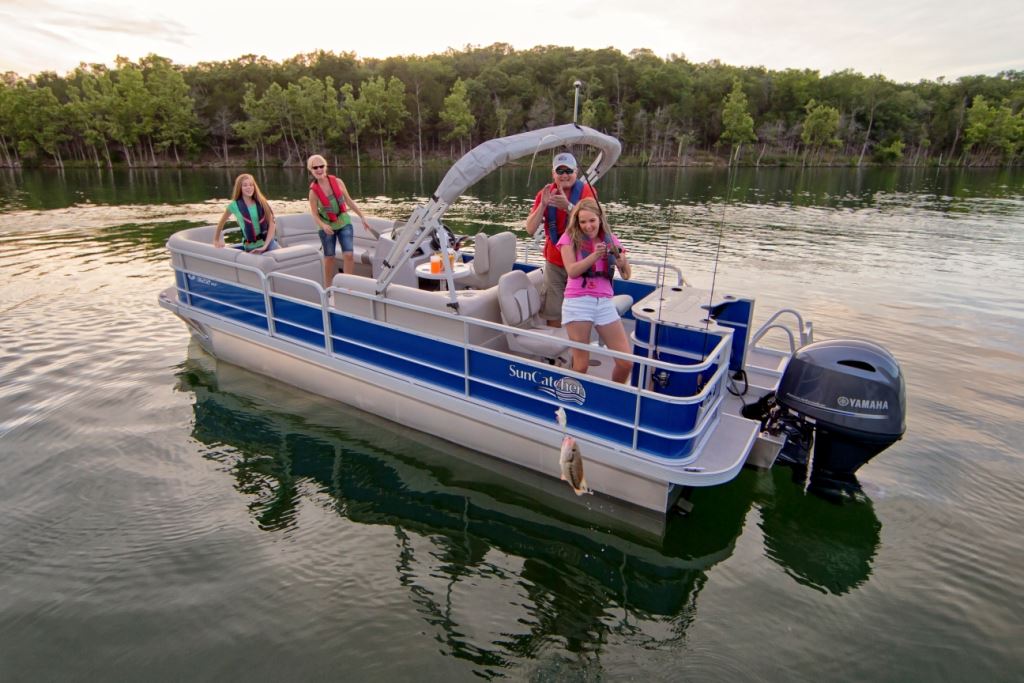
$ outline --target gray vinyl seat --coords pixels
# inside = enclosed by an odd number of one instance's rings
[[[512,270],[500,276],[498,280],[498,298],[503,324],[537,333],[544,337],[506,333],[507,343],[511,351],[553,363],[566,357],[568,349],[568,338],[565,329],[549,327],[538,315],[541,307],[541,299],[539,293],[524,271]]]
[[[633,297],[625,294],[615,295],[612,300],[614,306],[620,317],[623,317],[632,307],[634,303]]]
[[[511,232],[506,231],[490,236],[485,233],[478,233],[474,239],[474,258],[469,264],[471,273],[460,280],[460,286],[466,286],[477,289],[487,289],[497,284],[501,276],[511,271],[516,259],[516,247],[517,241],[515,235]]]
[[[378,278],[383,270],[383,263],[392,250],[395,242],[388,238],[382,236],[377,240],[375,249],[371,260],[372,268],[371,272],[374,279]],[[406,261],[399,269],[392,282],[412,287],[418,287],[418,281],[412,261]]]

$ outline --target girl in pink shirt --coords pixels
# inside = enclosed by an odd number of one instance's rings
[[[619,241],[611,232],[601,208],[594,199],[587,198],[580,201],[570,215],[566,230],[557,243],[568,277],[562,309],[562,323],[572,341],[588,343],[595,325],[600,338],[607,348],[625,353],[631,352],[625,329],[612,301],[613,292],[612,279],[616,266],[624,279],[629,279],[632,271]],[[616,358],[612,376],[613,381],[625,382],[630,375],[632,364],[629,360]],[[589,351],[572,348],[572,368],[585,374],[589,366]],[[615,254],[614,267],[610,267],[609,241]]]

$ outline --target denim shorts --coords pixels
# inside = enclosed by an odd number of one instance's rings
[[[566,297],[563,302],[562,309],[562,322],[563,326],[571,322],[591,322],[598,326],[602,326],[619,321],[620,317],[611,298],[607,297],[581,296],[583,297]]]
[[[340,241],[342,253],[352,253],[354,246],[354,235],[352,223],[339,230],[326,233],[322,230],[317,231],[323,246],[324,255],[332,257],[336,255],[336,243]]]

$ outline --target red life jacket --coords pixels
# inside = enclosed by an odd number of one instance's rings
[[[321,207],[319,211],[320,215],[331,223],[337,221],[339,215],[346,213],[347,208],[344,199],[344,194],[337,178],[332,175],[328,175],[328,180],[333,195],[337,202],[339,209],[339,213],[335,214],[329,210],[330,204],[330,200],[320,186],[319,182],[315,180],[311,183],[310,188],[316,195]]]

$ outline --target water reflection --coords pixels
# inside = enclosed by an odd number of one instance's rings
[[[392,526],[398,547],[395,559],[396,586],[405,587],[423,619],[438,629],[447,653],[475,663],[486,676],[521,657],[532,657],[552,638],[585,658],[597,653],[612,633],[655,643],[679,640],[696,617],[699,595],[712,568],[731,555],[752,507],[759,511],[767,555],[800,584],[839,596],[868,580],[881,529],[868,500],[840,506],[806,496],[781,473],[745,472],[732,484],[694,495],[696,510],[690,517],[672,516],[666,521],[640,513],[618,520],[594,514],[561,483],[514,468],[482,467],[447,443],[417,434],[399,434],[400,426],[349,409],[329,411],[330,402],[287,389],[237,367],[215,361],[193,344],[178,376],[180,390],[195,394],[193,437],[205,446],[204,456],[224,464],[260,529],[276,532],[302,527],[299,502],[327,505],[341,517],[359,524]],[[498,614],[504,616],[504,627],[480,635]]]
[[[858,587],[868,580],[880,540],[881,523],[874,514],[872,502],[862,491],[837,497],[832,492],[824,491],[817,495],[776,495],[762,501],[760,525],[764,533],[766,555],[774,561],[790,576],[799,583],[825,593],[842,595]],[[778,485],[792,491],[800,491],[789,478],[784,467],[772,471]]]
[[[1022,169],[826,168],[739,168],[730,173],[717,168],[614,168],[600,183],[601,198],[634,206],[721,203],[726,197],[738,204],[857,209],[907,204],[944,213],[977,212],[977,199],[1018,199],[1024,182]],[[39,210],[64,208],[84,204],[184,204],[229,196],[235,178],[239,172],[252,172],[270,200],[301,201],[307,198],[309,178],[304,168],[242,168],[128,169],[67,168],[63,173],[38,169],[0,169],[0,210],[27,209]],[[448,168],[437,166],[428,168],[336,168],[357,199],[387,197],[424,201],[437,186]],[[526,213],[537,189],[548,178],[546,173],[524,166],[500,168],[466,191],[469,197],[484,198],[498,205],[511,202]]]

